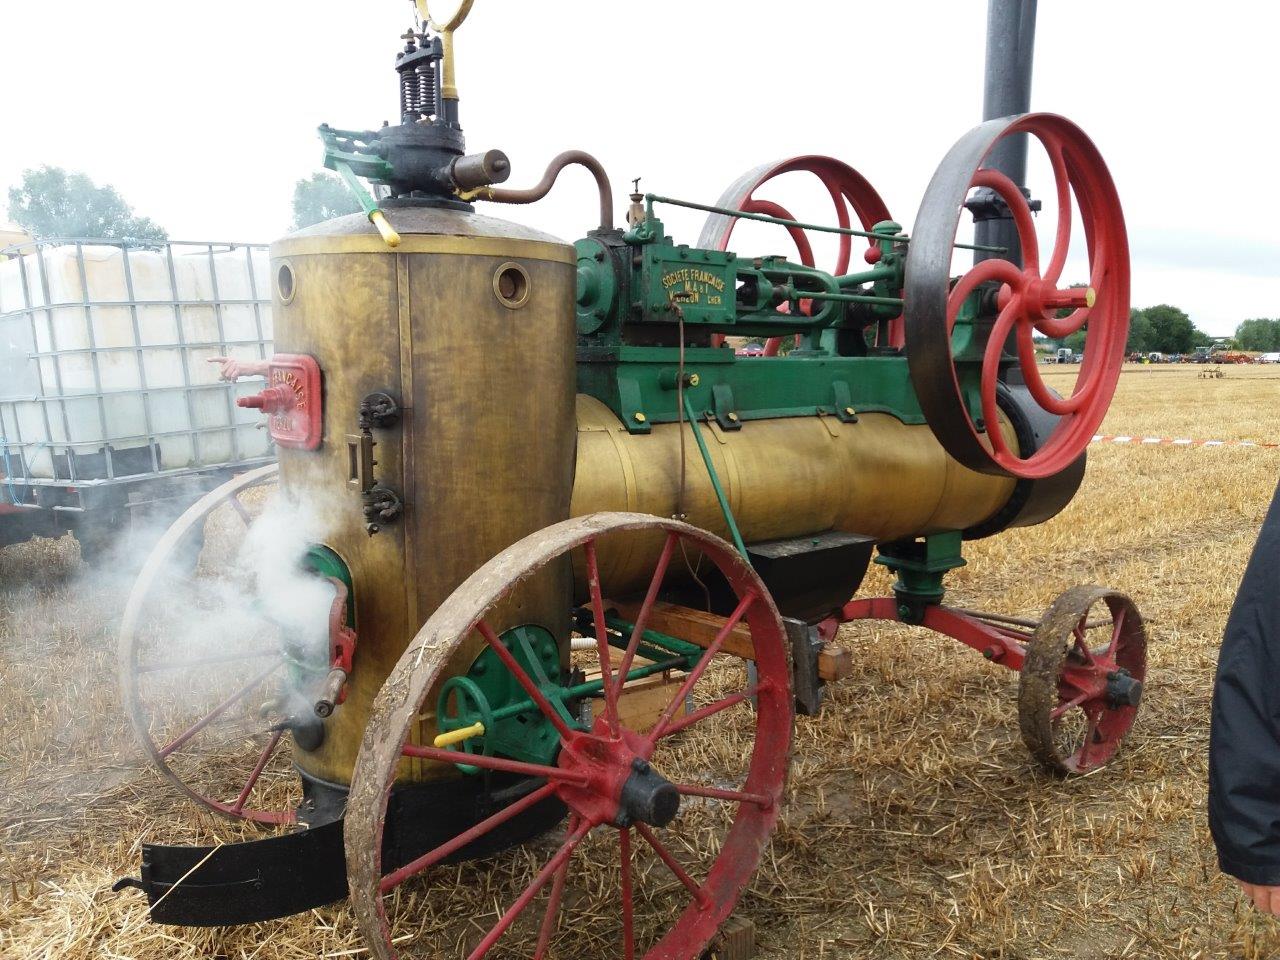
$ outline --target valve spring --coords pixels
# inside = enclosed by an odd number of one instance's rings
[[[434,65],[426,65],[417,68],[418,96],[418,111],[425,116],[433,116],[437,113],[436,102],[436,71]]]
[[[408,117],[417,114],[417,99],[416,80],[411,71],[405,71],[400,74],[401,86],[401,99],[402,105],[401,112],[403,117]]]

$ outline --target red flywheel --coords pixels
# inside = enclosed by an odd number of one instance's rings
[[[943,160],[926,191],[912,235],[906,268],[904,317],[910,374],[925,416],[938,439],[957,460],[978,471],[1037,480],[1063,471],[1081,455],[1105,416],[1121,370],[1128,333],[1130,290],[1127,232],[1114,184],[1097,148],[1076,124],[1054,114],[1034,113],[988,121],[961,138]],[[1021,189],[1001,172],[982,166],[999,140],[1028,133],[1045,149],[1054,175],[1057,218],[1053,249],[1042,257],[1029,204]],[[1022,266],[998,252],[974,265],[952,285],[951,260],[960,213],[971,188],[988,188],[1008,206],[1020,240]],[[1060,418],[1048,438],[1033,451],[1013,450],[998,428],[997,384],[1009,362],[1003,355],[1011,335],[1016,345],[1016,362],[1032,398],[1045,411]],[[969,412],[954,351],[958,313],[968,296],[985,285],[994,294],[996,317],[982,345],[979,383],[981,422]],[[1082,330],[1086,333],[1082,364],[1072,393],[1063,398],[1045,384],[1036,360],[1034,334],[1059,340]],[[1087,266],[1081,285],[1063,285],[1072,233],[1072,197],[1081,213]]]

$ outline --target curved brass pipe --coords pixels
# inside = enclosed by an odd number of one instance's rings
[[[532,187],[521,190],[482,187],[461,195],[463,199],[479,198],[501,203],[526,204],[540,200],[546,196],[556,181],[560,172],[568,165],[579,165],[585,167],[595,178],[599,194],[600,212],[600,230],[609,230],[613,229],[613,199],[610,181],[601,163],[591,155],[581,150],[570,150],[557,155],[549,164],[541,180]]]

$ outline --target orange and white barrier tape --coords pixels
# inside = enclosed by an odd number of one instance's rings
[[[1233,447],[1276,448],[1280,447],[1280,443],[1264,443],[1251,441],[1227,440],[1211,440],[1164,437],[1140,437],[1120,435],[1095,435],[1092,439],[1093,443],[1161,445],[1192,447]]]

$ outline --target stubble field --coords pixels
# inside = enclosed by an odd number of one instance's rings
[[[788,807],[760,871],[738,909],[756,923],[761,957],[780,958],[1251,958],[1280,956],[1280,927],[1247,910],[1231,882],[1217,873],[1204,813],[1209,708],[1218,642],[1235,590],[1280,472],[1280,449],[1094,445],[1083,491],[1054,521],[977,544],[950,580],[949,601],[959,606],[1036,618],[1059,592],[1078,583],[1105,583],[1131,594],[1149,624],[1149,691],[1131,739],[1111,767],[1079,780],[1064,781],[1039,773],[1018,740],[1016,677],[945,638],[906,628],[848,627],[844,639],[855,655],[853,675],[831,691],[822,717],[798,719]],[[140,840],[209,843],[249,836],[251,832],[203,814],[171,793],[141,759],[118,708],[114,642],[128,577],[88,576],[71,541],[42,541],[0,552],[0,958],[269,959],[360,956],[363,950],[346,906],[337,905],[285,920],[232,929],[190,930],[151,926],[138,894],[109,892],[116,878],[136,870]],[[1226,367],[1222,379],[1201,379],[1202,366],[1127,368],[1103,431],[1109,434],[1275,442],[1280,439],[1280,367]],[[615,888],[585,865],[571,879],[607,927]],[[877,569],[861,594],[884,594],[889,580]],[[468,902],[446,891],[431,909]]]

